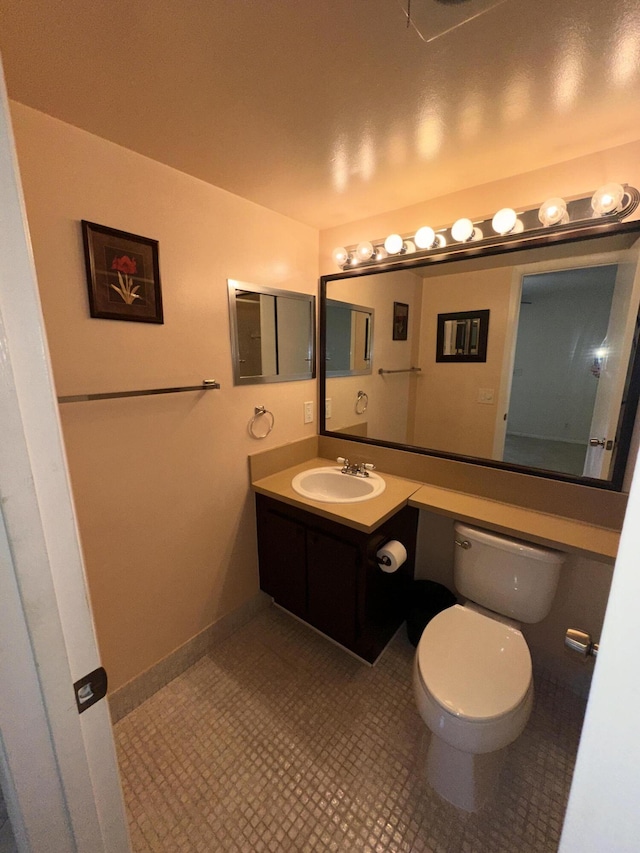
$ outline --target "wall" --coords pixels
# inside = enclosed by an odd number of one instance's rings
[[[422,315],[420,365],[422,369],[420,381],[430,392],[417,395],[415,443],[419,446],[485,458],[492,458],[500,388],[505,356],[505,341],[510,304],[513,274],[509,267],[500,269],[455,273],[425,280],[422,304]],[[440,313],[466,312],[486,309],[490,311],[486,361],[475,363],[448,363],[435,361],[437,318]],[[488,403],[479,401],[480,389],[493,391],[493,400]]]
[[[315,381],[232,387],[226,278],[309,293],[316,293],[318,235],[314,230],[21,105],[12,104],[12,115],[45,321],[58,395],[197,384],[205,377],[219,380],[222,390],[61,405],[60,411],[99,645],[112,690],[138,675],[214,622],[249,600],[258,590],[252,498],[248,489],[247,454],[253,451],[315,434],[316,425],[303,425],[303,401],[315,399]],[[80,226],[81,218],[158,240],[165,321],[164,326],[89,318]],[[250,438],[246,429],[255,405],[263,404],[275,414],[275,429],[262,443]]]
[[[640,145],[639,141],[545,168],[452,194],[324,231],[320,235],[320,265],[322,274],[337,273],[331,254],[334,247],[352,245],[364,240],[375,240],[393,232],[407,234],[428,223],[436,228],[450,224],[460,217],[487,218],[503,206],[530,207],[556,195],[570,197],[585,194],[610,181],[626,182],[640,188]],[[484,495],[490,498],[537,506],[544,511],[591,516],[593,523],[607,524],[624,511],[624,497],[583,487],[574,487],[570,495],[564,488],[567,484],[491,470],[477,466],[425,457],[419,466],[410,454],[367,447],[367,455],[383,470],[398,459],[395,473],[418,477],[418,468],[428,469],[430,482]],[[571,626],[591,630],[597,641],[608,595],[612,568],[576,555],[571,558],[563,570],[561,585],[552,611],[544,622],[526,630],[537,658],[580,683],[588,673],[581,663],[567,656],[562,645],[562,630]],[[452,554],[443,559],[451,540],[450,522],[434,515],[428,522],[422,514],[419,559],[421,576],[452,581]],[[330,439],[321,439],[321,448],[331,446],[331,452],[348,450],[357,455],[354,449]],[[632,470],[638,443],[637,428],[628,468]],[[407,458],[406,464],[400,460],[404,454]]]

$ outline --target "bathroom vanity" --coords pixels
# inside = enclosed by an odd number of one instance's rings
[[[387,484],[388,495],[365,502],[339,507],[348,517],[340,517],[333,505],[318,506],[318,502],[302,502],[270,496],[263,485],[256,497],[256,502],[260,587],[279,605],[370,663],[374,662],[405,618],[407,601],[414,573],[418,510],[407,505],[407,495],[393,496],[393,485]],[[396,571],[388,574],[381,569],[376,556],[378,550],[387,542],[395,539],[403,543],[407,551],[407,561]],[[367,515],[364,521],[353,520],[362,511]],[[406,491],[415,489],[414,483]]]

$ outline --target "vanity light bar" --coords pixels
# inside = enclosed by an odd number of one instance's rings
[[[572,229],[593,225],[595,220],[621,221],[638,207],[640,195],[637,189],[628,185],[611,183],[603,186],[590,196],[579,197],[568,200],[557,197],[549,198],[538,208],[531,208],[518,212],[510,208],[502,208],[490,219],[475,221],[465,218],[458,219],[452,226],[435,230],[429,226],[421,226],[414,234],[404,235],[395,233],[374,241],[362,241],[356,245],[336,248],[332,254],[334,262],[342,270],[357,266],[374,266],[382,261],[412,257],[419,258],[446,248],[455,251],[466,247],[470,244],[487,244],[521,233],[531,234]]]

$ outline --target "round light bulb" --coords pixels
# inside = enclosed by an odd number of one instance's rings
[[[617,211],[620,207],[625,194],[624,188],[620,184],[610,183],[599,188],[592,197],[591,206],[597,216],[604,215]]]
[[[458,242],[465,242],[473,238],[474,228],[472,221],[467,218],[461,218],[454,223],[451,229],[451,234],[454,240]]]
[[[374,253],[374,248],[371,242],[365,241],[358,244],[356,250],[356,254],[359,260],[365,261],[370,259]]]
[[[436,236],[434,230],[428,226],[419,228],[414,237],[415,245],[420,249],[429,249],[433,247],[436,241]]]
[[[502,208],[494,216],[492,222],[492,226],[495,232],[501,235],[509,234],[514,228],[518,220],[515,210],[508,208]]]
[[[345,247],[338,247],[333,250],[332,255],[333,261],[339,266],[341,267],[345,265],[349,259],[349,254]]]
[[[384,243],[384,247],[388,254],[398,254],[402,250],[404,243],[402,237],[398,234],[390,234],[386,239]]]
[[[558,224],[563,224],[569,221],[566,202],[561,197],[555,197],[546,200],[540,208],[538,214],[539,221],[545,226],[552,226]]]

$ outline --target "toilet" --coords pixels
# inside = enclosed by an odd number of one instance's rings
[[[444,799],[465,811],[475,811],[483,805],[495,784],[507,747],[522,733],[530,716],[533,700],[532,664],[528,646],[520,630],[520,623],[534,623],[543,620],[551,608],[565,554],[456,522],[454,526],[455,538],[454,578],[457,590],[466,600],[439,613],[427,624],[416,650],[413,679],[415,696],[419,713],[431,732],[426,771],[429,784]]]

